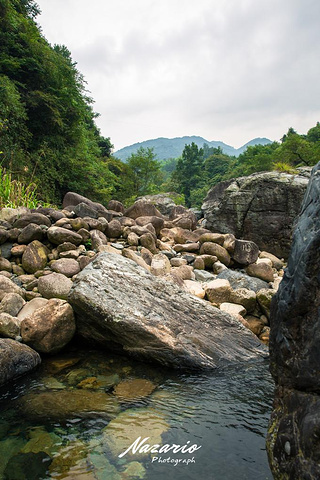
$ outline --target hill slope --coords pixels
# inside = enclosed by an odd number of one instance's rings
[[[209,141],[199,136],[186,136],[169,139],[161,137],[156,139],[153,139],[131,145],[123,148],[113,154],[124,162],[131,154],[136,152],[140,147],[147,148],[153,148],[158,160],[165,160],[171,158],[176,158],[180,156],[186,144],[190,144],[193,142],[201,148],[205,142],[210,147],[214,147],[216,148],[221,147],[224,153],[231,156],[238,156],[249,146],[260,144],[264,145],[272,142],[266,138],[257,138],[250,141],[238,149],[219,141]]]

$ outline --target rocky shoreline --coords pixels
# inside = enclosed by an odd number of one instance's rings
[[[252,356],[267,352],[264,348],[258,353],[261,342],[267,344],[269,336],[269,318],[271,297],[276,293],[283,274],[283,261],[268,252],[260,252],[255,242],[236,239],[234,235],[215,233],[199,226],[194,212],[172,204],[169,215],[165,216],[150,201],[140,200],[126,210],[119,201],[111,200],[107,208],[70,191],[64,198],[62,210],[41,207],[35,211],[24,209],[3,209],[0,213],[0,337],[1,358],[0,363],[0,385],[25,372],[11,366],[22,363],[26,372],[40,362],[39,354],[53,354],[64,348],[77,332],[98,344],[107,343],[109,348],[173,367],[183,368],[204,366],[215,367],[220,365],[220,360],[237,361],[233,351],[242,348]],[[118,339],[130,328],[130,310],[126,311],[126,322],[115,337],[115,326],[119,320],[110,320],[112,313],[103,311],[104,320],[111,329],[90,337],[88,330],[99,330],[96,324],[85,328],[80,303],[76,299],[81,283],[88,281],[89,272],[93,273],[94,280],[100,267],[107,276],[117,263],[121,266],[117,275],[108,279],[115,285],[114,306],[123,292],[128,298],[129,292],[122,286],[129,283],[121,281],[122,276],[132,277],[132,268],[138,268],[138,277],[145,273],[148,277],[145,285],[134,284],[136,306],[143,305],[145,291],[158,300],[165,290],[167,296],[163,303],[172,303],[171,323],[166,324],[167,310],[157,312],[158,322],[145,311],[138,314],[144,318],[136,334],[149,333],[144,336],[145,343],[161,336],[161,343],[153,351],[166,350],[161,361],[156,354],[147,355]],[[193,324],[190,312],[195,309],[203,312],[202,325],[212,337],[216,336],[231,351],[230,355],[212,352],[219,349],[219,342],[208,345],[200,336],[201,324]],[[197,345],[196,356],[203,358],[200,362],[192,356],[185,361],[188,343]],[[184,316],[176,319],[178,300],[169,302],[170,293],[181,299],[180,314],[185,308]],[[104,308],[92,302],[90,316],[97,319]],[[126,299],[117,307],[124,312]],[[102,297],[102,304],[110,302],[110,297]],[[20,362],[21,354],[30,359]],[[187,326],[184,330],[179,327],[179,323]],[[108,339],[105,343],[101,339],[101,335]],[[104,266],[98,265],[102,257]],[[214,320],[205,323],[207,317]]]

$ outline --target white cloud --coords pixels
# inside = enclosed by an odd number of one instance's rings
[[[109,136],[117,149],[137,141],[164,136],[200,135],[210,140],[220,140],[238,146],[256,136],[268,136],[272,139],[279,139],[290,125],[302,132],[314,125],[320,116],[319,75],[320,31],[319,26],[320,4],[318,0],[219,0],[113,0],[109,1],[93,0],[89,4],[83,0],[38,0],[43,14],[38,19],[45,35],[51,43],[62,43],[67,45],[88,83],[88,87],[96,101],[95,108],[101,114],[98,123],[104,135]]]

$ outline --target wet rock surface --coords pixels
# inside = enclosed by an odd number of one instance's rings
[[[293,242],[287,268],[278,291],[271,303],[271,335],[270,339],[271,371],[277,386],[275,395],[274,410],[271,417],[267,442],[270,465],[275,479],[294,478],[318,479],[320,475],[320,443],[319,439],[320,423],[320,373],[320,352],[319,348],[320,316],[319,312],[320,300],[319,277],[320,249],[320,164],[313,168],[311,179],[293,237]]]

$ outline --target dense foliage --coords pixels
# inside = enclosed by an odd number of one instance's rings
[[[86,93],[84,79],[77,69],[66,46],[57,46],[51,47],[42,35],[35,21],[38,9],[33,0],[0,0],[0,161],[2,166],[11,172],[14,177],[37,183],[42,197],[46,200],[60,202],[63,195],[69,190],[75,190],[96,200],[102,201],[108,199],[112,193],[115,180],[113,173],[109,170],[106,160],[110,155],[112,146],[109,139],[102,137],[94,122],[96,115],[92,109],[92,102]]]
[[[187,207],[200,207],[210,187],[222,181],[237,177],[249,175],[256,172],[263,171],[277,170],[287,172],[295,172],[297,167],[310,166],[315,165],[320,159],[320,122],[316,126],[310,129],[306,135],[299,135],[293,128],[289,128],[287,134],[282,137],[281,142],[275,142],[265,145],[259,145],[249,146],[238,158],[229,156],[223,153],[221,148],[213,148],[206,145],[199,149],[194,143],[186,146],[180,159],[173,163],[175,167],[168,182],[168,188],[184,194]]]

